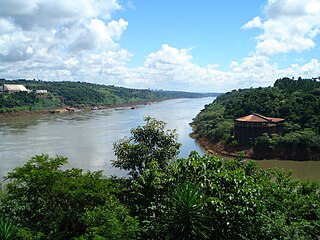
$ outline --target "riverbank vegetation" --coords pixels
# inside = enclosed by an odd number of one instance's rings
[[[40,90],[47,90],[48,93],[43,93],[37,94],[34,92],[20,92],[10,93],[0,92],[0,113],[7,113],[21,111],[33,111],[66,107],[104,106],[105,107],[125,105],[125,104],[144,103],[151,101],[156,101],[177,98],[192,98],[210,96],[215,96],[218,94],[206,94],[182,92],[155,90],[127,89],[128,88],[102,85],[83,82],[72,82],[68,81],[56,82],[29,80],[0,80],[0,85],[7,84],[22,84],[28,89],[33,91]]]
[[[213,103],[206,105],[204,109],[194,118],[193,124],[195,131],[195,137],[199,139],[204,139],[213,144],[224,145],[224,151],[228,152],[239,149],[252,149],[251,157],[258,159],[271,158],[307,160],[320,160],[320,82],[316,79],[296,79],[282,78],[275,82],[273,87],[261,88],[240,89],[221,95],[215,99]],[[285,127],[285,134],[282,136],[275,134],[269,135],[265,134],[253,140],[241,145],[235,140],[233,135],[234,127],[233,123],[234,119],[247,115],[253,113],[258,113],[266,116],[283,118],[286,120]]]
[[[226,161],[219,157],[201,156],[192,151],[187,159],[177,159],[180,144],[176,142],[177,137],[175,131],[165,129],[165,123],[147,116],[145,125],[132,129],[130,138],[115,143],[114,148],[117,159],[113,162],[114,166],[128,171],[128,178],[106,177],[100,172],[86,172],[81,169],[66,169],[67,158],[44,155],[35,156],[22,167],[18,167],[8,173],[4,187],[0,194],[0,207],[2,214],[0,221],[0,238],[5,239],[133,239],[271,239],[317,239],[320,235],[320,205],[319,184],[293,180],[289,175],[277,170],[261,170],[251,161],[245,161],[240,155],[237,159]]]

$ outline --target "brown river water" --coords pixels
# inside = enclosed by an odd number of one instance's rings
[[[133,109],[128,108],[120,109],[108,109],[92,111],[81,111],[72,113],[44,115],[18,116],[0,119],[0,178],[6,175],[7,172],[18,166],[22,166],[29,159],[36,154],[47,153],[51,156],[59,155],[68,157],[69,161],[68,167],[75,167],[82,168],[86,170],[103,170],[104,174],[111,175],[125,176],[127,172],[111,167],[110,160],[115,159],[113,152],[113,143],[122,138],[130,136],[130,130],[134,127],[144,124],[143,120],[144,116],[151,116],[166,122],[169,129],[177,128],[178,136],[178,141],[182,144],[179,157],[188,157],[189,153],[194,150],[204,155],[203,151],[189,135],[192,131],[189,124],[199,111],[203,109],[204,105],[212,102],[215,98],[200,98],[198,99],[178,99],[170,100],[154,103],[147,105],[140,105]],[[258,165],[263,168],[277,167],[282,168],[287,170],[292,169],[294,178],[313,181],[320,181],[320,162],[308,161],[297,162],[293,161],[264,160],[258,161]]]

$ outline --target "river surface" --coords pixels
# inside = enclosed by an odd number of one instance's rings
[[[178,99],[170,100],[154,103],[147,105],[140,105],[133,109],[128,108],[122,109],[108,109],[92,111],[83,111],[63,114],[41,115],[22,116],[0,119],[0,176],[1,178],[9,171],[18,166],[22,166],[33,156],[39,154],[46,153],[52,156],[60,155],[68,157],[69,161],[68,167],[75,167],[82,168],[86,170],[103,170],[104,174],[111,175],[125,176],[126,172],[112,167],[110,161],[115,158],[113,151],[113,143],[123,138],[130,136],[130,129],[144,124],[143,120],[144,116],[151,116],[166,122],[169,129],[177,128],[178,140],[182,145],[180,152],[179,157],[188,157],[190,151],[195,150],[201,154],[205,153],[189,135],[192,131],[189,124],[199,111],[203,109],[204,105],[212,102],[215,98],[201,98],[197,99]],[[258,165],[264,168],[275,167],[287,169],[293,169],[293,176],[301,179],[315,181],[320,181],[320,162],[271,161],[267,160],[265,161],[259,161]]]

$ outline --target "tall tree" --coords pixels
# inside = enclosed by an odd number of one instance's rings
[[[127,139],[122,139],[114,144],[114,152],[118,159],[113,161],[112,165],[121,169],[127,170],[132,177],[136,177],[142,174],[143,170],[148,167],[152,160],[156,160],[160,168],[163,170],[167,167],[169,162],[175,158],[179,152],[180,143],[177,143],[177,135],[175,130],[171,130],[165,129],[165,122],[157,120],[151,117],[145,117],[146,124],[132,129],[131,132],[132,136]]]

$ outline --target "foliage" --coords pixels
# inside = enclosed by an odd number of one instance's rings
[[[168,179],[166,176],[168,166],[176,157],[179,152],[180,144],[176,142],[177,136],[176,131],[165,129],[165,123],[150,117],[145,117],[145,125],[131,129],[131,138],[120,140],[114,144],[114,151],[117,159],[112,162],[113,166],[129,171],[131,178],[128,188],[123,194],[127,196],[125,200],[126,205],[130,206],[130,209],[135,216],[138,216],[140,221],[143,225],[143,230],[145,238],[161,238],[161,226],[158,225],[163,217],[164,209],[163,203],[168,184]]]
[[[207,239],[210,229],[206,227],[207,223],[210,219],[204,211],[205,203],[205,199],[203,193],[196,187],[192,183],[187,183],[176,189],[171,199],[171,204],[169,212],[169,228],[172,235],[171,238],[174,239]]]
[[[234,142],[233,135],[233,128],[232,124],[234,119],[253,113],[258,113],[266,116],[283,118],[286,120],[285,127],[285,135],[281,138],[274,136],[262,136],[251,143],[254,148],[254,156],[266,158],[284,158],[288,157],[287,153],[294,150],[294,154],[288,156],[293,159],[305,159],[319,160],[320,150],[319,152],[320,120],[320,82],[315,79],[300,79],[297,80],[286,78],[276,80],[274,87],[242,89],[236,90],[219,96],[213,103],[206,105],[204,109],[194,118],[193,125],[195,129],[196,136],[200,138],[205,138],[212,142],[223,142],[227,145]],[[296,151],[300,146],[304,149],[301,153]]]
[[[119,141],[114,144],[114,150],[117,160],[112,161],[112,165],[121,169],[127,170],[132,177],[136,177],[142,174],[143,172],[148,166],[152,160],[156,160],[161,169],[165,169],[170,161],[174,159],[179,152],[180,144],[176,142],[177,136],[175,130],[165,130],[165,123],[150,117],[146,117],[145,119],[146,125],[131,129],[132,136],[128,139],[124,139]]]
[[[279,136],[278,134],[273,134],[269,137],[266,133],[260,136],[255,139],[254,148],[255,158],[259,159],[266,158],[270,158],[280,152],[282,152],[281,156],[287,157],[285,158],[302,160],[307,159],[313,159],[318,160],[320,159],[320,155],[319,151],[320,147],[320,135],[318,135],[312,130],[307,128],[303,130],[293,131],[288,133],[283,136]]]
[[[112,197],[115,192],[109,180],[102,176],[102,172],[90,172],[84,173],[79,169],[61,170],[61,166],[67,163],[67,159],[63,157],[50,158],[48,155],[40,155],[32,158],[23,167],[19,167],[8,173],[6,179],[10,181],[6,186],[7,193],[4,197],[2,201],[1,207],[3,211],[7,212],[17,225],[27,230],[24,235],[31,231],[34,235],[43,235],[50,239],[69,239],[83,235],[87,230],[86,222],[83,221],[83,216],[98,207],[109,209],[113,211],[123,212],[122,215],[115,213],[115,215],[122,219],[126,219],[126,214],[119,203],[116,198]],[[132,231],[126,226],[121,226],[123,222],[119,221],[114,223],[118,228],[111,226],[109,230],[111,235],[114,229],[119,234],[119,229]],[[129,223],[136,224],[133,218]],[[109,206],[119,206],[117,209]],[[128,225],[128,221],[124,223]],[[90,227],[94,227],[91,223]]]
[[[172,164],[172,181],[176,184],[195,184],[204,195],[205,204],[203,206],[202,214],[210,220],[203,222],[203,227],[210,230],[208,233],[210,239],[312,239],[316,239],[316,234],[319,230],[320,217],[319,212],[320,206],[319,185],[315,184],[304,183],[292,180],[290,176],[281,171],[273,170],[264,171],[257,168],[255,164],[251,161],[247,163],[240,159],[232,161],[228,161],[218,158],[206,156],[200,157],[197,153],[193,152],[188,159],[181,159]],[[197,239],[202,239],[198,235]],[[310,231],[312,228],[314,232]]]
[[[114,196],[110,196],[110,199],[107,200],[106,204],[98,206],[92,209],[88,210],[83,214],[82,219],[87,230],[85,234],[77,239],[105,239],[114,240],[118,239],[129,240],[133,239],[137,237],[139,231],[139,227],[137,222],[134,218],[129,216],[128,210],[117,201]]]
[[[13,238],[15,234],[14,227],[11,221],[6,217],[5,217],[3,213],[0,217],[0,239],[7,240],[8,240]]]

